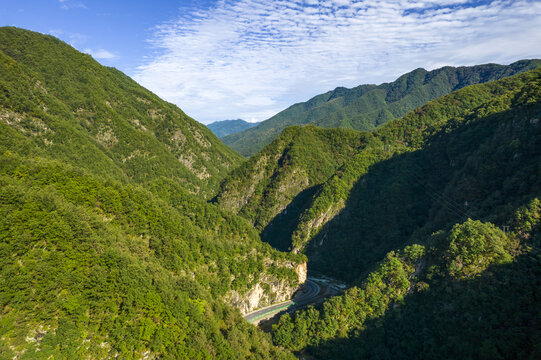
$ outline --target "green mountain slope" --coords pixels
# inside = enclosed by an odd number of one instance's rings
[[[373,133],[380,145],[367,147],[346,162],[312,199],[310,204],[301,216],[292,238],[293,247],[311,254],[312,267],[349,280],[355,279],[375,261],[410,237],[426,235],[469,217],[485,219],[499,223],[514,209],[539,192],[541,187],[537,165],[539,154],[539,129],[537,120],[541,111],[538,92],[540,71],[536,70],[510,78],[466,88],[431,102],[402,118],[387,124]],[[329,251],[344,260],[337,265],[333,259],[325,255]]]
[[[217,137],[222,138],[228,135],[240,132],[247,129],[251,128],[257,125],[259,123],[252,123],[239,119],[235,120],[229,120],[217,121],[207,125],[207,126]]]
[[[225,146],[204,126],[187,116],[177,107],[162,100],[117,70],[101,66],[88,55],[80,53],[68,45],[52,37],[9,27],[0,29],[0,78],[2,90],[0,94],[0,114],[3,131],[2,146],[13,151],[20,151],[30,155],[49,155],[74,165],[87,167],[95,173],[104,176],[123,177],[148,186],[165,186],[171,184],[180,184],[191,192],[209,196],[215,191],[219,182],[231,169],[239,164],[241,159],[236,153]]]
[[[206,128],[183,114],[178,108],[161,100],[116,70],[103,67],[90,58],[52,37],[14,28],[1,28],[0,36],[0,359],[25,358],[153,358],[174,359],[291,358],[290,354],[274,347],[267,336],[241,318],[242,298],[256,289],[264,289],[257,301],[259,306],[294,291],[299,283],[296,268],[306,257],[279,252],[261,242],[256,230],[246,220],[223,211],[204,199],[214,193],[222,177],[241,161],[240,156],[226,147]]]
[[[261,123],[257,127],[223,138],[225,143],[245,156],[251,156],[279,135],[284,128],[291,125],[311,124],[327,128],[341,127],[359,130],[370,130],[392,119],[400,117],[429,101],[466,86],[495,80],[533,69],[541,66],[541,60],[522,60],[507,66],[490,64],[467,67],[446,67],[431,71],[417,69],[402,76],[393,82],[379,85],[361,85],[351,89],[339,88],[317,96],[304,103],[296,104]]]
[[[222,183],[215,201],[224,209],[240,215],[250,220],[258,230],[262,232],[262,239],[271,243],[274,247],[284,250],[290,249],[291,241],[287,242],[287,232],[291,233],[296,226],[300,212],[321,183],[327,180],[346,159],[356,153],[370,141],[371,134],[343,129],[323,129],[312,126],[301,127],[295,126],[285,129],[279,137],[257,154],[232,172]]]
[[[122,358],[139,358],[145,355],[166,358],[222,358],[258,356],[272,358],[281,356],[261,333],[245,323],[237,310],[225,303],[229,293],[235,291],[244,294],[257,283],[296,282],[293,259],[261,243],[252,227],[240,218],[222,213],[216,207],[197,200],[187,194],[177,196],[172,205],[137,185],[125,185],[86,174],[84,170],[68,167],[59,162],[38,158],[27,160],[8,152],[1,155],[0,230],[0,302],[1,306],[0,337],[0,359],[18,356],[36,358],[108,358],[118,356]]]
[[[308,218],[316,219],[310,227],[300,229],[309,239],[305,249],[310,259],[309,268],[350,281],[354,286],[343,295],[328,300],[321,306],[281,318],[273,333],[275,343],[317,358],[476,358],[537,358],[541,344],[539,275],[540,269],[541,169],[539,165],[541,137],[541,69],[495,82],[468,87],[431,102],[400,119],[391,122],[374,132],[374,137],[382,143],[379,147],[369,145],[348,161],[314,196],[312,205],[301,217],[301,225]]]

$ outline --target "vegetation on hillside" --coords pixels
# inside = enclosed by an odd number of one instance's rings
[[[351,89],[339,88],[317,96],[308,101],[294,105],[261,123],[257,127],[223,138],[224,142],[245,156],[252,156],[280,134],[282,130],[288,126],[310,124],[326,128],[340,127],[358,130],[370,130],[388,121],[402,116],[429,101],[469,85],[483,83],[524,72],[541,66],[541,60],[522,60],[507,66],[492,64],[479,65],[470,67],[445,67],[431,71],[417,69],[400,77],[393,82],[379,85],[361,85]]]
[[[108,357],[137,358],[147,352],[167,358],[204,358],[208,357],[227,358],[249,354],[255,346],[254,353],[265,353],[269,345],[262,335],[246,328],[237,311],[220,301],[230,289],[244,292],[257,282],[259,276],[267,271],[286,281],[296,282],[295,270],[280,265],[288,258],[258,241],[256,232],[244,220],[221,213],[216,207],[195,200],[191,195],[178,195],[175,208],[140,187],[105,181],[57,162],[42,159],[24,160],[14,154],[6,153],[1,157],[1,192],[0,196],[1,230],[0,300],[2,309],[1,336],[2,356],[6,358],[24,354],[30,357]],[[268,261],[277,263],[268,269]]]
[[[53,37],[13,28],[0,28],[0,359],[68,358],[292,359],[291,351],[321,359],[348,358],[538,358],[541,353],[540,292],[541,230],[541,69],[479,85],[468,86],[431,102],[372,131],[291,126],[255,156],[245,162],[204,127],[114,69],[106,68]],[[431,72],[419,69],[390,84],[361,86],[350,90],[341,88],[286,110],[282,115],[303,124],[308,119],[321,119],[320,125],[369,128],[401,114],[418,103],[472,83],[484,82],[537,66],[539,61],[522,61],[506,67],[490,65],[468,68],[445,68]],[[344,294],[280,319],[271,336],[246,323],[235,308],[225,303],[231,294],[246,294],[258,284],[264,293],[277,283],[297,285],[296,266],[305,260],[309,257],[309,269],[344,280],[351,286]],[[286,254],[273,248],[293,250]]]
[[[225,179],[215,200],[221,207],[249,219],[262,234],[263,239],[281,250],[291,250],[290,239],[304,205],[320,184],[327,180],[346,159],[354,154],[371,141],[371,134],[342,129],[323,129],[312,126],[301,127],[296,126],[288,128],[274,141],[263,150],[236,169]]]
[[[20,152],[31,156],[40,155],[53,157],[74,165],[87,168],[96,174],[129,180],[148,186],[166,187],[180,185],[192,192],[208,197],[214,194],[221,179],[233,168],[241,164],[240,156],[224,145],[204,126],[187,116],[175,106],[162,100],[117,70],[101,66],[88,55],[79,52],[56,38],[10,27],[0,28],[0,116],[3,136],[1,144],[2,148]]]
[[[415,244],[387,254],[384,260],[368,274],[362,284],[348,289],[343,295],[331,298],[318,308],[310,307],[291,316],[285,314],[273,329],[273,342],[287,348],[309,354],[314,358],[335,359],[365,358],[370,359],[439,359],[443,356],[450,358],[509,359],[515,358],[532,359],[539,357],[541,342],[541,323],[538,315],[541,310],[541,292],[537,281],[541,273],[540,233],[541,217],[541,202],[536,198],[515,213],[510,232],[506,233],[492,224],[470,220],[457,224],[447,231],[441,231],[425,239],[424,245]]]
[[[316,226],[310,229],[308,248],[309,269],[346,280],[355,285],[340,296],[329,299],[317,308],[310,308],[292,316],[283,316],[273,332],[275,344],[319,358],[373,358],[378,359],[441,358],[442,354],[451,358],[537,358],[541,349],[540,292],[537,279],[540,275],[541,170],[539,166],[541,130],[541,69],[491,83],[469,87],[432,102],[374,132],[374,138],[381,142],[379,149],[368,146],[353,157],[314,195],[312,205],[302,216],[314,216]],[[334,218],[325,218],[333,206],[339,209]],[[373,154],[386,154],[387,160],[380,161]]]
[[[309,255],[312,269],[350,281],[355,279],[392,249],[401,247],[411,238],[421,237],[471,217],[505,225],[505,221],[516,208],[541,192],[541,172],[537,165],[540,154],[539,141],[541,128],[538,120],[541,116],[540,85],[541,71],[536,70],[495,82],[469,87],[429,103],[401,119],[391,122],[372,134],[382,145],[365,148],[346,162],[312,199],[310,204],[301,216],[292,239],[294,248],[305,249]],[[338,262],[327,255],[331,252],[342,261]]]
[[[52,37],[14,28],[0,28],[0,359],[72,358],[144,358],[183,359],[291,358],[290,354],[273,346],[268,336],[245,322],[237,309],[225,303],[230,293],[246,294],[254,285],[279,282],[293,286],[298,282],[294,266],[306,260],[304,256],[278,252],[260,241],[257,232],[248,221],[208,203],[204,197],[213,195],[221,178],[242,160],[204,127],[186,116],[176,107],[161,100],[116,70],[102,67],[90,58]]]

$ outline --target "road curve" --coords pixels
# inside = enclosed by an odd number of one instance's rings
[[[314,281],[307,279],[303,291],[296,297],[290,300],[268,306],[244,315],[244,319],[251,323],[258,323],[259,321],[291,308],[296,308],[308,305],[318,301],[326,294],[321,294],[321,287]]]

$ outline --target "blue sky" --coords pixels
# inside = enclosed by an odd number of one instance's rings
[[[508,1],[428,0],[422,1],[400,0],[210,0],[206,1],[142,0],[0,0],[0,25],[12,25],[54,35],[82,51],[89,53],[102,64],[116,67],[165,99],[176,104],[188,114],[203,123],[232,118],[242,118],[253,121],[265,119],[293,104],[339,86],[353,87],[360,84],[386,82],[418,67],[432,69],[446,65],[458,66],[492,62],[507,64],[523,58],[541,58],[541,1],[525,0]]]

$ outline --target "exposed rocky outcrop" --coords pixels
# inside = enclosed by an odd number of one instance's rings
[[[307,274],[307,265],[305,262],[295,266],[294,264],[286,264],[287,267],[294,268],[298,278],[293,282],[286,279],[281,279],[273,275],[265,273],[261,275],[259,280],[247,293],[243,294],[233,290],[228,293],[227,300],[230,304],[238,308],[243,315],[247,314],[257,309],[277,303],[291,299],[296,291],[306,282]]]

